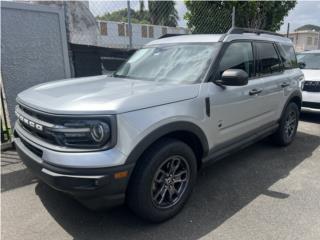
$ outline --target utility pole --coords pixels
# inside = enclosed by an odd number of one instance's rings
[[[132,49],[132,30],[131,19],[131,15],[130,0],[127,0],[127,12],[128,22],[128,26],[129,42],[129,48]]]
[[[288,23],[287,28],[287,39],[289,37],[290,27],[290,23]]]
[[[235,27],[235,8],[233,5],[232,12],[232,27]]]

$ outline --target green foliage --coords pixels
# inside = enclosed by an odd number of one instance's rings
[[[144,1],[140,0],[140,5],[139,10],[130,9],[131,21],[133,23],[149,24],[169,26],[173,26],[173,27],[177,26],[178,14],[175,8],[175,1],[156,1],[148,0],[148,6],[149,10],[145,10]],[[98,20],[111,21],[124,22],[128,22],[127,13],[127,8],[122,9],[109,13],[105,13],[104,15],[96,17]]]
[[[127,13],[127,9],[120,9],[120,10],[109,13],[105,13],[105,14],[101,16],[97,16],[98,21],[99,20],[110,21],[123,22],[127,22],[128,20]],[[140,11],[136,11],[132,9],[131,10],[131,22],[134,23],[150,24],[149,17],[149,12],[145,10]]]
[[[175,8],[175,2],[173,1],[155,1],[149,0],[148,3],[150,18],[151,23],[155,25],[161,25],[170,26],[174,27],[177,26],[178,14],[176,9]]]
[[[188,10],[183,18],[187,21],[187,26],[191,29],[193,33],[222,33],[226,32],[231,25],[231,20],[230,9],[228,2],[218,1],[196,1],[186,0],[185,3]]]
[[[235,26],[240,27],[262,29],[272,31],[277,31],[283,23],[284,16],[287,16],[288,12],[295,7],[297,1],[199,1],[185,0],[185,3],[188,10],[184,17],[187,21],[188,27],[196,33],[222,33],[227,31],[227,29],[231,27],[231,19],[232,7],[234,6],[236,10]]]

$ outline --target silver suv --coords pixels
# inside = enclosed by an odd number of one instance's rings
[[[292,142],[296,134],[301,104],[300,82],[304,76],[298,66],[291,40],[275,34],[256,30],[233,28],[227,34],[217,35],[188,35],[167,37],[153,41],[138,51],[111,77],[102,76],[65,80],[42,84],[31,88],[18,94],[16,112],[17,120],[14,133],[16,149],[27,166],[43,181],[54,188],[73,196],[88,207],[97,208],[116,205],[126,202],[136,214],[148,220],[157,222],[165,220],[177,214],[186,202],[196,181],[198,170],[207,164],[214,162],[233,152],[270,135],[275,143],[284,146]]]

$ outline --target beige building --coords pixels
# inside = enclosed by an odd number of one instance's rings
[[[318,26],[310,25],[306,25],[296,29],[293,33],[289,33],[289,37],[292,41],[295,47],[295,50],[299,52],[300,51],[313,50],[320,49],[320,27]]]

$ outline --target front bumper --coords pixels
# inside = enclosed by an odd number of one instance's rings
[[[53,165],[45,161],[34,152],[28,142],[19,137],[15,137],[14,141],[18,154],[27,167],[41,180],[53,188],[73,196],[82,203],[91,209],[95,209],[107,207],[111,207],[122,204],[125,198],[125,194],[130,175],[133,168],[133,164],[114,167],[102,168],[70,168]],[[116,178],[115,174],[121,172],[127,172],[126,177]]]
[[[302,94],[302,111],[315,112],[316,112],[320,113],[320,92],[313,92],[303,91]]]

